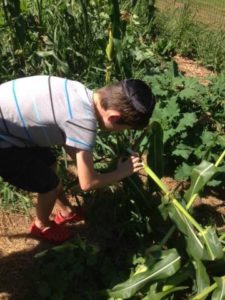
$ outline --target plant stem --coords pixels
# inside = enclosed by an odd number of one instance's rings
[[[197,193],[193,195],[189,201],[186,206],[187,210],[191,207],[194,201],[198,195]]]
[[[164,246],[173,234],[176,228],[176,226],[174,225],[172,226],[171,227],[160,243],[161,248],[163,246]]]
[[[225,233],[223,234],[219,237],[220,238],[218,239],[223,241],[225,238]]]
[[[225,156],[225,149],[218,159],[215,164],[216,167],[218,167],[218,166],[221,162]]]
[[[192,298],[190,299],[193,300],[200,300],[205,299],[205,297],[215,289],[216,289],[218,285],[217,284],[216,282],[210,286],[206,288],[200,293]]]
[[[203,229],[195,220],[185,209],[178,201],[177,199],[173,198],[172,197],[172,201],[176,208],[186,217],[199,232],[202,232],[203,230]],[[158,177],[147,165],[143,163],[144,169],[147,173],[155,182],[165,194],[165,196],[169,196],[169,191],[167,188]]]
[[[147,165],[143,163],[143,166],[145,171],[155,182],[165,194],[167,196],[169,194],[169,190],[167,188],[158,177]]]
[[[201,226],[187,211],[178,201],[178,200],[173,197],[170,194],[167,188],[157,176],[147,165],[143,163],[144,169],[147,173],[155,182],[161,189],[165,194],[167,196],[171,199],[172,202],[176,209],[178,209],[183,215],[197,230],[204,240],[205,242],[205,244],[208,249],[210,256],[211,254],[211,256],[213,260],[214,256],[209,245],[208,244],[207,238],[205,236],[204,230]],[[174,229],[173,230],[173,226],[169,231],[167,235],[166,235],[161,243],[162,246],[167,240],[168,240],[172,233]]]
[[[189,201],[186,206],[187,209],[189,209],[192,205],[194,201],[198,195],[199,194],[194,194]],[[218,166],[221,162],[225,156],[225,149],[218,159],[215,164],[215,167],[219,167]]]
[[[172,201],[175,207],[183,214],[198,231],[202,233],[203,231],[203,229],[195,220],[186,210],[174,197],[172,200]]]

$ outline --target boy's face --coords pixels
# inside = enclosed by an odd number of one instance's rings
[[[117,122],[120,118],[121,115],[120,112],[115,109],[109,109],[105,110],[101,105],[97,94],[97,96],[94,95],[94,102],[96,114],[99,125],[99,126],[102,130],[113,131],[117,132],[122,131],[126,129],[130,129],[131,127],[128,125],[121,124],[117,124]]]
[[[122,124],[112,123],[107,123],[102,126],[100,123],[100,128],[104,130],[116,132],[124,131],[126,129],[130,129],[130,126]]]
[[[122,131],[126,129],[130,129],[130,126],[128,125],[121,124],[117,124],[117,120],[118,121],[120,117],[120,113],[117,111],[111,110],[107,110],[100,114],[98,114],[98,119],[99,127],[103,130],[112,131],[117,132]]]

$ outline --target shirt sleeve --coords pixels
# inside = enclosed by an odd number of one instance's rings
[[[80,122],[77,120],[67,120],[64,125],[65,135],[65,144],[69,146],[84,150],[91,151],[93,150],[95,144],[96,136],[96,125],[94,121],[88,120]]]

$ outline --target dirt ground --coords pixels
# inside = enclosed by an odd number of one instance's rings
[[[18,213],[12,213],[5,211],[0,211],[0,300],[25,300],[27,292],[29,289],[31,284],[24,273],[31,263],[35,254],[49,247],[48,243],[38,241],[32,238],[28,234],[28,229],[32,221],[34,214],[34,209],[31,209],[27,215],[25,215]],[[217,195],[213,195],[208,198],[197,199],[196,206],[202,207],[206,212],[214,211],[218,216],[216,225],[222,230],[224,229],[225,204],[224,199],[220,199]],[[202,84],[208,84],[204,81],[206,76],[212,75],[212,73],[191,60],[176,56],[174,59],[178,64],[181,71],[187,76],[193,76],[203,80]],[[173,180],[167,178],[166,183],[172,190],[176,184]],[[80,232],[84,229],[83,224],[73,226],[75,232]]]
[[[210,77],[216,75],[211,71],[200,65],[196,62],[190,59],[182,57],[178,55],[175,55],[173,59],[175,60],[179,67],[180,72],[184,74],[185,76],[198,78],[199,82],[204,85],[206,85],[210,82],[205,78]]]
[[[29,216],[25,216],[18,213],[13,213],[2,211],[0,213],[0,300],[16,299],[26,299],[24,298],[29,287],[29,282],[26,280],[24,280],[24,271],[31,261],[34,254],[44,249],[45,245],[43,245],[38,241],[31,238],[27,235],[28,229],[32,219],[31,215]]]
[[[34,208],[32,208],[27,215],[20,213],[14,213],[7,211],[0,211],[0,300],[25,300],[28,293],[32,287],[32,282],[29,281],[29,275],[26,273],[33,260],[34,255],[52,246],[52,244],[32,238],[28,233],[29,231],[29,227],[33,220],[35,215]],[[69,225],[74,232],[75,235],[84,236],[86,235],[86,224],[82,221],[78,223]],[[57,205],[53,213],[53,214],[57,212]],[[71,201],[73,205],[75,201]]]

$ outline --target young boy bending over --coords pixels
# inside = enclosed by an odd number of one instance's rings
[[[80,186],[82,190],[86,191],[98,188],[120,180],[140,170],[142,166],[138,157],[132,155],[125,161],[120,161],[116,169],[112,172],[101,174],[94,170],[93,157],[92,153],[95,141],[97,125],[103,130],[112,131],[120,131],[126,129],[142,129],[147,126],[155,105],[155,101],[150,88],[142,80],[127,79],[112,85],[101,88],[93,92],[77,81],[51,76],[40,75],[22,78],[4,83],[0,86],[0,176],[6,181],[19,188],[29,191],[38,193],[36,209],[36,217],[29,230],[31,235],[54,242],[60,243],[72,237],[72,232],[62,224],[82,218],[81,212],[71,205],[65,196],[60,180],[56,174],[53,167],[56,161],[50,147],[56,145],[63,145],[72,159],[76,161]],[[55,217],[54,221],[50,221],[49,217],[57,200],[61,211]]]

